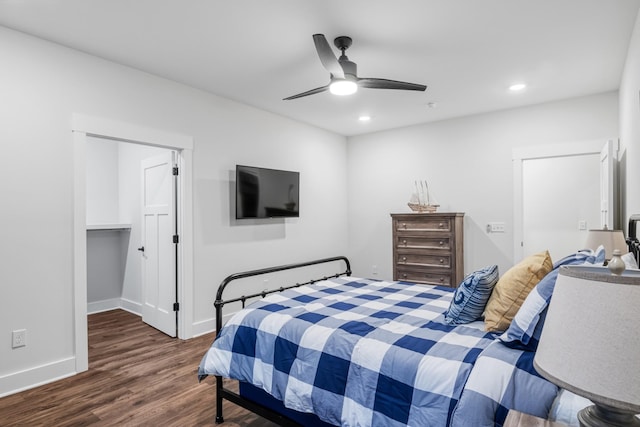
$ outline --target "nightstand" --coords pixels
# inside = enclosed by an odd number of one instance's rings
[[[510,410],[507,416],[503,427],[566,427],[566,425],[559,423],[540,418],[527,414],[512,410]]]

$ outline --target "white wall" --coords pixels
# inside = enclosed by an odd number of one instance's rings
[[[119,222],[119,202],[118,143],[108,140],[90,137],[87,144],[86,159],[86,224],[114,224]]]
[[[229,273],[251,268],[317,258],[347,252],[346,138],[138,71],[0,27],[0,91],[2,95],[0,137],[6,162],[0,173],[0,192],[3,198],[0,220],[4,224],[0,249],[2,301],[9,301],[0,313],[0,395],[25,387],[72,373],[74,366],[73,299],[73,142],[70,123],[73,113],[102,117],[194,137],[193,163],[194,242],[184,242],[194,246],[194,300],[183,302],[192,307],[199,330],[204,331],[212,325],[214,293],[218,283]],[[274,221],[261,224],[235,224],[230,215],[231,172],[237,163],[301,171],[301,216],[298,220]],[[27,329],[27,347],[11,349],[11,330]]]
[[[87,231],[87,312],[92,313],[120,307],[120,299],[122,295],[125,271],[127,263],[127,247],[129,242],[130,230],[95,230]]]
[[[621,164],[624,176],[622,183],[623,197],[622,209],[624,213],[623,222],[626,231],[628,217],[633,214],[640,214],[640,192],[637,187],[640,182],[640,49],[640,15],[638,15],[629,48],[620,87],[620,133],[622,152]]]
[[[441,206],[440,211],[465,212],[464,243],[466,273],[490,264],[498,264],[501,272],[513,265],[513,183],[512,152],[513,148],[600,139],[604,141],[618,135],[618,93],[612,92],[586,97],[438,122],[350,138],[348,146],[349,224],[350,255],[356,275],[372,277],[372,265],[377,265],[379,278],[392,278],[391,213],[410,211],[407,205],[415,180],[428,180],[432,192]],[[485,227],[488,222],[506,222],[506,233],[486,234]]]
[[[122,293],[123,280],[126,263],[126,246],[129,240],[130,230],[117,231],[111,230],[89,230],[87,234],[87,296],[88,312],[100,311],[118,304]],[[120,223],[119,214],[119,178],[118,143],[113,141],[89,137],[87,145],[86,156],[86,224],[91,225]]]

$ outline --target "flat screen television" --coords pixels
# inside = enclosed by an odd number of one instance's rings
[[[299,217],[299,172],[288,171],[241,165],[236,165],[236,219],[282,218],[293,217]]]

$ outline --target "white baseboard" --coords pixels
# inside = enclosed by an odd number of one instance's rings
[[[202,335],[215,331],[216,321],[215,323],[215,318],[210,318],[212,319],[208,319],[198,322],[194,322],[192,328],[193,333],[193,337],[201,336]]]
[[[0,398],[12,394],[16,393],[59,380],[76,374],[76,360],[74,356],[69,358],[64,359],[13,373],[0,377]]]
[[[141,303],[136,302],[129,300],[125,298],[114,298],[110,299],[92,302],[88,303],[87,308],[87,314],[94,314],[106,311],[117,309],[122,309],[130,312],[139,316],[143,315],[142,314],[142,307]]]
[[[87,314],[93,314],[101,312],[108,311],[119,308],[119,304],[120,298],[111,298],[113,299],[101,300],[102,301],[89,302],[87,305]]]
[[[119,308],[140,316],[142,316],[142,304],[138,302],[135,302],[125,298],[120,298],[120,304]]]
[[[206,334],[212,332],[216,331],[216,322],[215,318],[212,318],[201,321],[193,323],[193,337],[195,337]],[[223,315],[222,324],[224,325],[236,312],[225,314]]]

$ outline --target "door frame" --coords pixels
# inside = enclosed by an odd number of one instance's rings
[[[588,154],[600,154],[604,145],[610,140],[615,146],[619,140],[611,138],[605,139],[592,140],[526,147],[517,147],[512,150],[513,173],[514,226],[513,245],[513,262],[515,263],[523,258],[523,246],[522,246],[524,235],[523,224],[524,222],[523,217],[524,213],[523,208],[523,162],[527,160],[546,158],[581,155]]]
[[[178,338],[185,339],[193,336],[193,226],[192,197],[193,137],[110,119],[74,113],[71,119],[71,127],[73,138],[73,253],[74,264],[73,269],[74,343],[76,372],[86,371],[88,367],[87,294],[86,223],[86,152],[87,136],[96,137],[171,149],[177,151],[177,161],[180,172],[179,189],[180,196],[177,201],[178,229],[180,240],[178,247],[178,298],[180,302]]]

